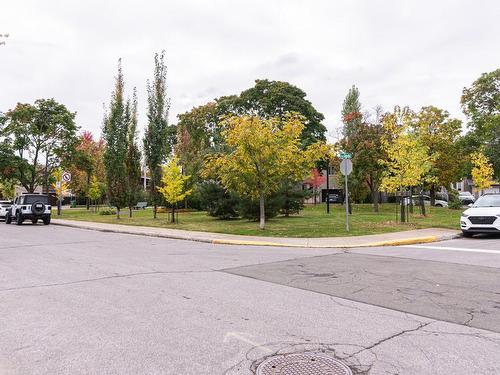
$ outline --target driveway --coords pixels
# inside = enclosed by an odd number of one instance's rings
[[[456,240],[421,246],[340,250],[230,246],[90,231],[64,227],[36,225],[10,226],[0,225],[0,374],[252,374],[259,363],[269,356],[278,353],[321,351],[344,361],[357,374],[500,374],[500,238]]]

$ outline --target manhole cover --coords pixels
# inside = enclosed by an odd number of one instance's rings
[[[257,369],[257,375],[352,375],[352,371],[343,363],[330,357],[321,354],[311,353],[302,353],[300,354],[291,354],[278,356],[270,358],[261,363]]]

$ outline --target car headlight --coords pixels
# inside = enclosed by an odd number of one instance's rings
[[[466,218],[469,216],[470,215],[468,215],[464,213],[463,214],[462,212],[461,217]]]

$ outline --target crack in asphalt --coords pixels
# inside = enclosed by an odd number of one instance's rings
[[[427,326],[434,322],[427,322],[425,323],[420,323],[418,327],[411,329],[403,330],[397,333],[382,339],[356,352],[352,354],[348,357],[346,358],[350,358],[364,351],[370,351],[374,348],[386,342],[403,335],[408,333],[415,332]]]
[[[95,243],[99,243],[103,241],[98,240],[94,240],[86,241],[88,240],[83,240],[81,241],[66,242],[56,243],[48,243],[30,244],[18,245],[14,246],[0,247],[0,251],[4,250],[13,249],[25,248],[42,247],[47,246],[52,247],[62,245],[71,245],[80,244]]]
[[[46,284],[34,285],[8,288],[0,289],[0,292],[6,292],[20,290],[40,288],[49,287],[53,287],[70,285],[91,282],[114,279],[119,278],[124,278],[138,276],[156,275],[167,274],[179,274],[202,273],[207,273],[216,272],[213,270],[206,270],[204,271],[160,271],[142,272],[125,274],[121,274],[110,276],[105,276],[97,278],[85,279],[66,282]]]

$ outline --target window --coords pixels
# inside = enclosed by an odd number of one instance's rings
[[[48,197],[43,195],[38,196],[36,195],[29,195],[24,197],[24,204],[32,204],[36,202],[41,202],[45,204],[49,203],[48,202]]]

